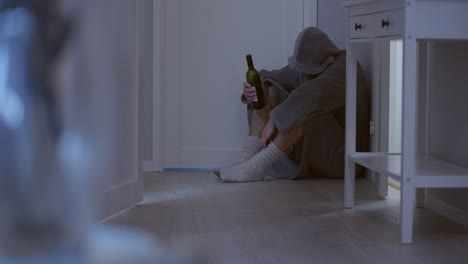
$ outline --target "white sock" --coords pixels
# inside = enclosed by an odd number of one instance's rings
[[[241,153],[241,160],[244,161],[248,160],[257,154],[262,150],[261,141],[261,139],[257,136],[249,136],[248,135],[246,144],[245,144]]]
[[[259,153],[250,159],[232,167],[221,170],[220,175],[223,181],[230,182],[241,182],[262,181],[265,176],[265,171],[269,168],[276,162],[285,154],[272,142],[268,147],[264,149]]]
[[[260,137],[254,136],[248,136],[247,139],[246,143],[243,147],[241,154],[241,159],[230,164],[219,167],[213,169],[213,173],[219,177],[220,175],[220,171],[227,168],[237,165],[244,161],[248,160],[254,156],[262,150],[261,141]]]

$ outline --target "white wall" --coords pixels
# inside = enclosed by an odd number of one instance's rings
[[[388,152],[395,153],[401,153],[402,146],[401,142],[402,130],[402,86],[403,70],[402,72],[403,64],[403,41],[392,41],[390,44],[390,67],[389,90],[388,94],[389,96],[389,129]]]
[[[80,177],[88,183],[85,196],[89,199],[89,206],[98,209],[94,217],[101,219],[123,210],[139,202],[142,198],[138,141],[138,60],[137,7],[139,1],[117,0],[112,1],[100,0],[78,1],[80,9],[79,18],[71,44],[66,50],[62,67],[62,80],[65,126],[74,140],[70,141],[65,152],[71,160],[69,171],[76,177]]]
[[[232,1],[228,0],[194,1],[155,1],[156,4],[163,2],[166,6],[160,7],[163,11],[163,49],[162,56],[156,54],[156,61],[164,61],[162,77],[164,81],[163,86],[164,136],[164,168],[207,168],[230,162],[238,158],[248,130],[245,106],[239,100],[242,80],[245,79],[245,54],[253,53],[256,69],[272,69],[284,66],[293,49],[295,38],[302,29],[304,4],[302,0],[294,0]]]
[[[468,64],[468,44],[459,43],[455,44],[440,43],[430,45],[430,57],[429,61],[430,73],[429,81],[430,89],[430,108],[431,106],[429,125],[429,150],[430,154],[440,158],[463,166],[468,167],[468,124],[466,116],[468,112],[468,76],[467,72]],[[430,194],[441,200],[461,209],[468,211],[468,189],[436,189],[430,191]]]
[[[346,47],[346,36],[347,26],[346,18],[347,14],[346,9],[340,4],[344,1],[340,0],[318,0],[318,27],[326,33],[327,33],[333,42],[340,48],[345,49]]]
[[[341,48],[345,48],[346,32],[346,12],[345,8],[341,6],[341,0],[317,0],[318,4],[318,13],[317,17],[313,16],[309,17],[310,22],[305,21],[305,25],[315,24],[316,19],[318,27],[325,31],[336,44]],[[157,37],[159,33],[163,37],[165,32],[159,32],[158,26],[164,28],[164,16],[168,14],[159,12],[165,7],[162,3],[166,3],[168,1],[156,0],[153,14],[156,35],[153,44],[156,49],[154,54],[155,62],[154,75],[154,85],[162,90],[160,81],[164,75],[164,71],[161,71],[159,63],[164,60],[164,56],[168,53],[159,54],[160,45],[164,44],[162,39]],[[164,149],[165,141],[160,139],[165,135],[160,135],[158,124],[162,122],[161,116],[153,116],[153,123],[155,128],[152,132],[153,137],[160,140],[159,144],[155,139],[153,143],[153,157],[155,169],[162,169],[164,164],[163,153],[157,149]],[[358,55],[360,63],[363,67],[366,74],[369,87],[372,81],[371,75],[372,69],[371,59],[372,45],[363,45]],[[153,114],[159,115],[160,113],[164,113],[163,103],[160,98],[164,98],[168,94],[158,92],[153,94],[153,102],[154,110]],[[316,10],[315,1],[310,1],[310,6],[306,8],[312,11]],[[143,145],[145,160],[149,159],[150,154],[147,148]],[[150,129],[144,128],[145,134],[149,133]],[[305,14],[308,11],[304,10]]]
[[[325,32],[338,47],[342,49],[346,49],[347,20],[347,15],[346,8],[342,6],[342,0],[318,0],[318,28]],[[370,86],[372,79],[372,62],[371,58],[372,46],[371,44],[362,44],[358,51],[358,59],[366,75],[366,81]]]
[[[141,146],[142,160],[151,162],[153,158],[152,140],[153,126],[152,128],[153,120],[153,0],[142,0],[143,12],[141,20],[142,26],[140,38],[140,51],[139,55],[140,65],[139,75],[140,85],[140,109],[141,113],[140,117],[142,142]]]

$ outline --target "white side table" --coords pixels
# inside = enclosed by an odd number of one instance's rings
[[[430,156],[427,151],[427,137],[428,109],[426,80],[427,70],[423,67],[427,58],[426,44],[428,41],[453,40],[468,40],[468,1],[442,0],[350,0],[343,3],[348,10],[347,62],[346,139],[345,199],[344,204],[345,208],[352,208],[354,204],[355,180],[355,164],[359,164],[382,175],[390,177],[401,183],[401,206],[400,210],[401,238],[401,244],[413,243],[413,219],[416,193],[418,189],[418,199],[423,200],[424,188],[468,188],[468,168],[461,167]],[[361,43],[394,40],[402,38],[404,47],[403,78],[403,110],[402,153],[397,154],[385,153],[356,153],[356,147],[356,73],[357,63],[355,55],[355,47]]]

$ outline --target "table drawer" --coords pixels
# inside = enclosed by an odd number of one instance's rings
[[[348,30],[350,39],[375,38],[381,37],[398,36],[404,34],[404,10],[402,9],[372,14],[368,15],[354,16],[350,17],[349,20]]]
[[[364,15],[362,16],[358,16],[350,17],[349,20],[348,26],[349,38],[353,39],[362,38],[366,38],[373,37],[375,34],[376,27],[375,26],[375,20],[374,15]]]
[[[391,11],[382,13],[374,14],[373,21],[372,23],[375,24],[376,28],[375,33],[375,37],[380,37],[393,36],[402,35],[404,32],[404,10],[400,9],[400,10]]]

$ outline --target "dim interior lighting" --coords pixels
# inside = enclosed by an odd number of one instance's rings
[[[59,143],[58,149],[60,157],[64,165],[70,172],[85,171],[92,169],[91,166],[91,159],[93,155],[90,151],[84,139],[78,134],[68,130],[66,130],[61,137]]]
[[[4,14],[0,18],[0,35],[2,39],[0,39],[3,43],[0,43],[0,119],[2,119],[10,129],[17,129],[24,120],[25,106],[21,99],[15,91],[10,88],[8,80],[10,63],[9,48],[8,41],[13,38],[18,37],[26,31],[30,23],[27,11],[25,8],[17,8],[10,11],[4,11]]]
[[[18,95],[8,87],[8,76],[9,58],[7,49],[4,44],[3,46],[0,46],[0,116],[10,129],[17,129],[22,122],[24,118],[24,105]]]
[[[3,26],[0,26],[0,34],[7,38],[12,38],[20,36],[22,34],[24,34],[30,24],[28,12],[24,7],[19,7],[21,8],[16,8],[9,11],[4,11],[2,22]]]
[[[0,107],[3,117],[5,121],[10,128],[14,129],[18,128],[21,124],[24,118],[24,105],[20,99],[15,93],[10,91],[7,95],[5,101],[0,100],[0,104],[3,104]]]

